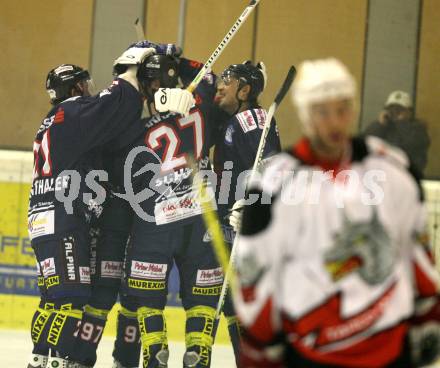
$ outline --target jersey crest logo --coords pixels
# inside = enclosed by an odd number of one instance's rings
[[[353,272],[357,272],[364,281],[370,285],[376,285],[383,282],[391,273],[394,263],[394,250],[390,239],[385,229],[381,223],[374,208],[371,220],[364,222],[351,222],[343,212],[343,227],[334,237],[334,246],[325,253],[325,267],[335,282],[347,276]]]

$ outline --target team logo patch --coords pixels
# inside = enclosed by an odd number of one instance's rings
[[[222,269],[223,268],[219,267],[214,269],[200,270],[197,271],[196,285],[199,286],[209,286],[213,285],[220,284],[223,282],[223,274]]]
[[[129,278],[128,279],[128,286],[131,288],[146,290],[161,290],[165,289],[165,281],[154,281],[140,280]]]
[[[64,257],[64,268],[65,266],[64,274],[66,282],[77,282],[78,278],[77,271],[75,265],[75,246],[74,237],[70,236],[63,239],[61,245],[63,257]]]
[[[120,279],[122,276],[123,270],[123,266],[122,262],[110,261],[101,261],[101,277]]]
[[[60,284],[59,276],[51,276],[44,280],[45,282],[46,288],[51,288],[49,287],[55,286]]]
[[[212,295],[220,295],[222,288],[221,284],[220,286],[210,287],[193,287],[192,289],[192,293],[195,295],[207,295],[205,296]]]
[[[133,260],[131,267],[131,276],[143,279],[150,279],[161,280],[165,279],[167,270],[167,264],[160,264],[154,263],[144,262]]]
[[[80,283],[83,283],[90,284],[91,280],[90,272],[90,268],[88,267],[79,267],[79,275]]]
[[[31,240],[44,235],[49,235],[54,233],[54,210],[50,210],[48,211],[40,212],[33,214],[29,215],[28,220],[28,228],[29,236]]]
[[[42,275],[46,278],[49,276],[55,275],[56,271],[55,262],[53,257],[45,259],[41,262],[40,263]]]

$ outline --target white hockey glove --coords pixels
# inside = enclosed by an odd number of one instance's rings
[[[178,113],[184,115],[188,115],[190,108],[195,104],[195,100],[191,92],[187,90],[178,88],[161,88],[154,94],[155,102],[155,107],[157,111],[162,112],[170,111]]]
[[[113,65],[115,74],[119,74],[118,76],[131,84],[138,90],[139,90],[138,82],[136,77],[137,71],[137,66],[147,57],[155,53],[155,48],[148,48],[130,47],[119,57],[115,60]],[[125,69],[124,67],[127,67],[124,72],[119,75],[121,70]]]
[[[239,199],[241,200],[236,201],[233,206],[231,210],[232,211],[229,218],[229,222],[230,224],[233,228],[235,232],[238,232],[240,228],[242,220],[242,216],[244,204],[244,199]]]

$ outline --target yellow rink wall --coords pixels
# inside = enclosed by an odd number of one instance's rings
[[[10,328],[25,329],[29,328],[32,315],[39,300],[37,296],[35,260],[27,232],[27,207],[31,178],[33,157],[31,152],[11,151],[0,150],[0,328]],[[423,184],[425,189],[430,217],[429,225],[437,262],[440,266],[440,240],[436,225],[440,219],[440,182],[426,181]],[[170,340],[183,340],[185,315],[183,309],[179,307],[167,307],[166,312],[169,336]],[[115,335],[116,315],[120,305],[116,305],[111,312],[105,334],[110,335]],[[226,326],[223,318],[218,331],[217,343],[229,343]]]

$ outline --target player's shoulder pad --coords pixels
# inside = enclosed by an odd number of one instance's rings
[[[293,156],[288,152],[282,152],[264,160],[264,164],[260,171],[260,175],[257,175],[254,180],[250,183],[250,187],[257,188],[263,191],[267,191],[270,193],[275,193],[279,191],[290,172],[291,175],[300,165],[300,161]]]
[[[410,165],[409,160],[406,154],[399,148],[391,145],[382,139],[374,136],[367,136],[365,139],[366,146],[369,153],[373,155],[381,156],[388,161],[393,164],[404,169],[408,169]]]
[[[244,133],[247,133],[254,130],[258,128],[262,129],[265,123],[267,114],[265,110],[261,108],[256,108],[254,109],[249,109],[235,115],[233,118],[238,124],[241,128]]]
[[[374,136],[366,136],[365,139],[365,144],[369,155],[378,156],[385,160],[390,164],[397,168],[406,172],[413,178],[418,188],[420,200],[424,201],[424,193],[423,188],[421,183],[422,175],[419,171],[413,164],[404,151],[397,147],[391,145],[382,139]]]

